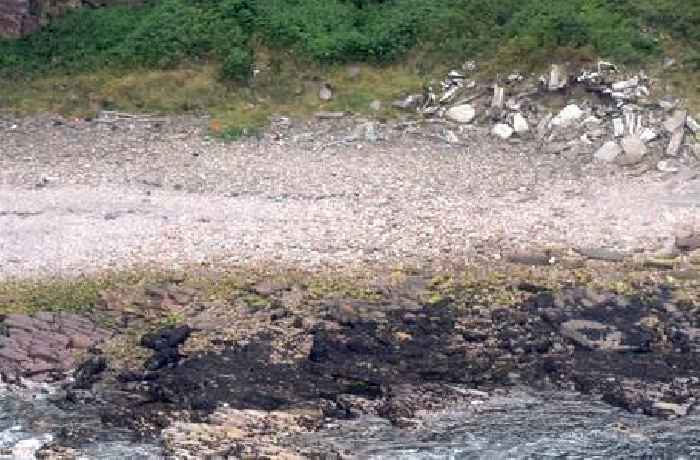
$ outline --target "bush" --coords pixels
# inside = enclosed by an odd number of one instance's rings
[[[241,47],[232,48],[224,59],[221,70],[221,74],[224,79],[243,83],[247,83],[252,77],[254,62],[254,53],[249,49]]]
[[[558,48],[589,49],[622,62],[640,61],[659,52],[655,40],[662,32],[691,45],[690,50],[700,42],[700,3],[682,0],[497,0],[486,2],[479,0],[255,0],[153,0],[140,8],[85,9],[71,13],[26,39],[0,42],[0,75],[12,76],[51,72],[81,72],[99,68],[130,67],[171,67],[186,61],[213,58],[222,64],[222,77],[244,82],[252,63],[251,39],[254,35],[271,48],[289,49],[323,64],[351,61],[390,62],[417,48],[424,50],[433,60],[456,61],[494,51],[504,43],[525,56],[537,54],[544,56]]]

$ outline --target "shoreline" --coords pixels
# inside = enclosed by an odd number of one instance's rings
[[[182,456],[205,448],[212,454],[222,454],[217,445],[263,453],[272,450],[299,454],[300,445],[286,445],[283,438],[271,438],[261,429],[271,424],[298,433],[314,430],[325,419],[370,414],[386,418],[398,426],[411,427],[412,413],[443,407],[446,402],[474,398],[448,388],[459,384],[478,391],[522,385],[535,388],[573,390],[598,397],[613,405],[659,417],[682,417],[695,412],[700,394],[700,335],[695,338],[697,309],[700,304],[700,274],[685,280],[669,278],[670,272],[618,263],[591,262],[588,268],[537,267],[501,262],[499,271],[494,266],[439,272],[402,271],[324,278],[318,274],[246,272],[205,285],[195,275],[182,272],[153,281],[109,287],[88,317],[111,332],[83,356],[72,383],[65,384],[57,403],[70,410],[96,409],[106,426],[128,427],[166,441],[166,448]]]

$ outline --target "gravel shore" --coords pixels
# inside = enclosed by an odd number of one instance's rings
[[[154,121],[71,121],[49,117],[0,120],[0,278],[76,274],[154,264],[171,267],[197,262],[230,264],[273,263],[308,268],[406,262],[424,263],[440,259],[463,260],[477,254],[492,256],[521,248],[550,246],[607,248],[625,251],[652,250],[661,247],[678,227],[700,223],[700,179],[692,169],[673,174],[650,171],[635,175],[619,166],[596,164],[588,154],[574,158],[544,153],[535,140],[501,141],[476,128],[466,133],[468,143],[454,146],[432,136],[390,126],[382,127],[382,140],[376,143],[362,141],[342,142],[358,123],[354,120],[314,121],[277,132],[275,126],[262,139],[225,143],[203,136],[206,119],[176,118]]]

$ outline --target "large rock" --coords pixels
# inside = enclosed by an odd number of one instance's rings
[[[647,148],[643,141],[637,135],[630,135],[622,139],[622,148],[624,151],[624,155],[619,160],[621,164],[630,165],[639,163],[647,153]]]
[[[598,150],[594,155],[596,159],[607,162],[611,162],[615,161],[622,152],[622,148],[614,141],[609,141],[604,144]]]
[[[622,346],[623,334],[613,326],[608,325],[595,321],[579,319],[574,319],[562,323],[560,327],[560,331],[563,336],[571,340],[579,346],[589,349],[597,349],[611,351],[621,351],[634,348]]]
[[[464,123],[464,124],[472,122],[476,116],[476,111],[472,105],[468,104],[462,104],[450,108],[446,113],[446,117],[450,120],[457,123]]]
[[[569,126],[578,121],[586,114],[579,106],[574,104],[570,104],[565,107],[551,122],[553,126]]]
[[[0,323],[0,370],[6,378],[27,377],[43,381],[57,380],[62,378],[75,367],[74,353],[86,350],[104,338],[107,332],[95,326],[91,321],[77,315],[45,312],[31,316],[15,314],[5,316]]]
[[[498,123],[493,127],[492,132],[495,135],[503,139],[507,139],[511,137],[514,132],[513,128],[506,124]]]
[[[516,113],[513,118],[513,125],[515,132],[519,134],[523,134],[529,131],[529,125],[527,121],[523,115],[519,113]]]

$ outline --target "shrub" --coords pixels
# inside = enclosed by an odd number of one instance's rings
[[[228,55],[224,58],[221,70],[221,75],[224,79],[244,83],[248,82],[252,76],[254,61],[254,55],[251,49],[240,47],[235,47],[229,51]]]
[[[655,40],[662,31],[687,44],[690,51],[700,42],[700,3],[680,0],[444,0],[439,2],[434,0],[154,0],[139,8],[84,9],[72,12],[25,40],[0,41],[0,76],[17,76],[51,72],[79,72],[102,68],[127,67],[172,67],[184,61],[214,59],[221,63],[223,78],[244,81],[252,62],[251,37],[260,38],[268,47],[288,49],[322,63],[334,63],[350,61],[387,62],[399,58],[411,49],[420,48],[434,60],[454,61],[494,51],[504,43],[524,56],[546,55],[557,48],[591,49],[622,62],[640,61],[659,52]],[[690,60],[695,63],[698,56],[691,53]]]

